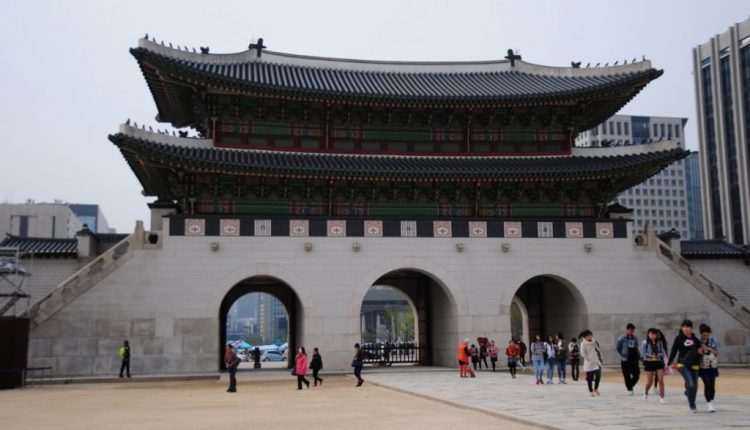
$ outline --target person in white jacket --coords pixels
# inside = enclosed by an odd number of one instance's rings
[[[580,355],[583,360],[583,369],[586,374],[586,378],[587,384],[591,397],[595,397],[600,395],[598,388],[600,383],[601,377],[602,361],[600,349],[598,342],[593,337],[593,333],[589,330],[584,330],[580,336],[582,339],[580,347]]]

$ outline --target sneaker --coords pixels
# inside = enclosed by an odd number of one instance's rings
[[[628,394],[629,396],[633,396],[634,394],[634,390],[630,389],[632,390],[628,390]]]
[[[707,403],[707,407],[708,411],[712,413],[715,412],[715,408],[713,402],[713,401]]]
[[[643,399],[644,401],[648,401],[648,393],[644,393],[643,395]]]
[[[552,380],[548,380],[547,383],[548,384],[553,384],[553,381]]]
[[[697,413],[697,409],[695,408],[691,408],[690,411],[692,413]]]
[[[565,385],[567,385],[567,382],[564,380],[562,380],[561,383]]]
[[[662,404],[666,404],[667,402],[665,398],[664,397],[660,397],[659,400],[660,403]]]

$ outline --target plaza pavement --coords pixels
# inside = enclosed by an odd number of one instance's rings
[[[654,395],[645,402],[641,395],[628,396],[622,383],[603,382],[600,386],[601,397],[590,398],[584,378],[577,382],[568,381],[568,385],[535,386],[533,375],[520,375],[514,380],[505,372],[492,373],[487,371],[479,372],[477,378],[460,379],[457,372],[402,372],[393,371],[365,374],[364,378],[370,383],[450,404],[549,428],[584,430],[589,429],[625,430],[632,429],[750,429],[750,396],[732,396],[722,395],[719,386],[716,401],[717,413],[707,413],[701,385],[698,395],[698,414],[691,414],[681,389],[667,388],[666,397],[669,404],[660,404]],[[644,383],[639,383],[638,392],[642,393]],[[676,375],[668,378],[681,378]]]

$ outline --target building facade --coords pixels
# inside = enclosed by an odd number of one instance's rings
[[[693,65],[697,106],[701,161],[704,228],[707,238],[724,238],[735,244],[750,244],[750,35],[750,18],[730,27],[727,31],[694,48],[693,53]]]
[[[90,230],[96,233],[115,233],[114,229],[110,229],[107,221],[99,205],[91,204],[68,204],[70,208],[76,215],[82,224],[86,224]]]
[[[709,322],[724,342],[721,356],[728,362],[745,360],[750,329],[750,310],[718,296],[721,289],[699,286],[651,231],[636,239],[628,223],[609,206],[614,197],[689,155],[675,140],[608,148],[578,148],[574,136],[607,120],[661,72],[645,61],[605,68],[551,67],[528,64],[511,51],[505,60],[455,63],[383,62],[312,57],[265,51],[261,42],[240,53],[219,55],[169,48],[146,38],[131,50],[153,95],[159,120],[198,134],[178,137],[126,123],[110,136],[148,195],[154,197],[149,231],[140,222],[131,236],[90,263],[95,268],[60,284],[48,300],[35,303],[25,315],[31,319],[30,366],[52,366],[56,375],[112,374],[118,367],[116,351],[124,338],[131,340],[133,371],[143,374],[216,372],[222,369],[228,312],[239,297],[255,292],[271,293],[287,311],[289,348],[318,346],[325,352],[327,369],[349,369],[354,344],[362,341],[362,304],[373,285],[395,287],[413,303],[417,346],[423,351],[422,364],[455,366],[455,347],[462,338],[511,338],[510,304],[520,306],[525,331],[577,333],[589,327],[603,344],[612,344],[628,322],[676,331],[683,317]],[[614,350],[603,350],[606,361],[619,361]]]
[[[36,203],[30,202],[20,204],[4,203],[0,204],[0,234],[24,237],[47,238],[74,238],[77,232],[83,228],[83,224],[66,203]]]
[[[700,153],[694,150],[684,161],[685,178],[686,186],[689,235],[685,239],[697,240],[701,240],[705,238],[703,217],[703,210],[701,188],[700,159]]]
[[[641,234],[647,225],[652,225],[658,233],[675,230],[685,239],[694,239],[690,211],[686,160],[678,160],[642,183],[623,191],[614,201],[633,210],[633,231]],[[684,128],[687,118],[615,115],[606,121],[589,130],[580,133],[576,140],[576,145],[582,147],[598,147],[638,145],[667,140],[674,141],[684,148]]]

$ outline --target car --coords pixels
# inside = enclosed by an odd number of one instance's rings
[[[284,361],[284,356],[281,352],[274,350],[269,350],[264,352],[261,356],[261,361],[265,362],[269,362],[274,361],[272,362]]]

